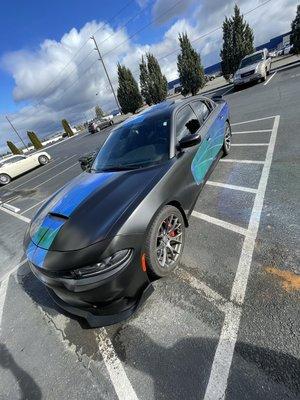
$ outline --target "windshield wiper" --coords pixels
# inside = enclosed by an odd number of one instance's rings
[[[108,166],[104,168],[102,168],[98,171],[105,171],[103,172],[110,171],[117,171],[130,170],[142,168],[144,166],[138,165],[117,165],[115,166]]]

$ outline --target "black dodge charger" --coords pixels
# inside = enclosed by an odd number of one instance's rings
[[[92,327],[112,324],[129,317],[153,290],[152,282],[171,273],[178,264],[183,251],[186,230],[193,207],[210,171],[218,160],[221,154],[226,154],[230,151],[231,135],[228,104],[220,98],[213,100],[198,96],[179,101],[166,101],[150,108],[115,127],[102,147],[82,173],[53,195],[35,215],[25,236],[24,246],[32,272],[44,283],[59,306],[71,313],[85,318]]]

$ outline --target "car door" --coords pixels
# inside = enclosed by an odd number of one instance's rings
[[[195,176],[199,185],[203,181],[205,176],[218,154],[223,143],[223,120],[213,112],[213,104],[207,100],[196,100],[191,103],[191,105],[200,121],[202,141],[205,142],[193,162],[199,166],[194,166],[196,172]],[[205,149],[205,155],[200,153]]]
[[[11,175],[9,176],[17,176],[21,174],[26,171],[26,167],[27,161],[25,156],[21,155],[20,156],[16,156],[12,159],[10,164],[9,165],[9,170],[11,171]]]
[[[205,175],[209,168],[210,163],[209,162],[209,142],[206,136],[201,134],[201,141],[199,145],[185,151],[193,153],[191,160],[190,167],[193,177],[193,178],[198,186],[203,180]],[[192,107],[190,105],[186,105],[177,112],[176,119],[176,139],[178,143],[184,136],[194,133],[198,133],[199,130],[201,130],[201,123]],[[188,128],[191,126],[193,121],[198,121],[198,132],[192,131]]]
[[[34,166],[32,158],[29,156],[17,156],[20,157],[18,161],[14,164],[17,171],[18,175],[23,173],[33,168]]]

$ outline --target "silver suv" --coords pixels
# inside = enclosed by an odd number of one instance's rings
[[[250,82],[257,81],[255,82],[261,81],[265,81],[267,76],[270,72],[271,66],[271,59],[269,56],[267,49],[264,49],[251,54],[243,58],[239,66],[239,68],[234,75],[233,80],[234,86],[235,88]]]

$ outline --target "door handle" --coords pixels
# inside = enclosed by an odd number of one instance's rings
[[[211,137],[210,136],[205,140],[210,141],[211,139]]]
[[[221,119],[221,121],[224,117],[224,115],[219,115],[219,119]]]

